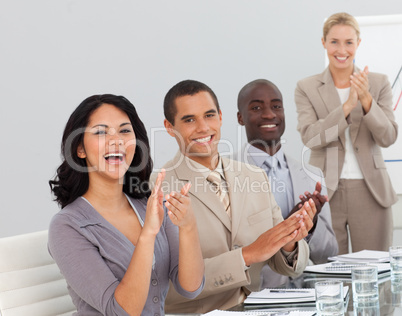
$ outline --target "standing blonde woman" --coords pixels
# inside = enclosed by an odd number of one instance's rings
[[[353,252],[368,249],[387,251],[392,242],[392,214],[391,207],[397,200],[396,194],[392,187],[386,168],[380,147],[388,147],[396,141],[398,129],[392,109],[392,91],[386,76],[378,73],[370,73],[367,66],[362,71],[354,65],[355,55],[361,41],[359,26],[354,17],[346,13],[336,13],[328,18],[324,24],[322,43],[327,52],[329,65],[323,73],[306,78],[298,82],[295,94],[298,116],[298,128],[304,144],[311,149],[310,163],[322,169],[325,175],[331,207],[333,227],[338,241],[340,254],[347,253],[349,240],[348,227]]]

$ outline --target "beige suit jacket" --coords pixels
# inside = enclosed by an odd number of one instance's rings
[[[330,200],[337,188],[345,157],[345,130],[348,126],[348,122],[344,116],[341,102],[337,92],[330,72],[328,68],[322,73],[299,81],[295,93],[295,99],[298,115],[298,128],[304,144],[311,149],[310,164],[316,166],[322,170],[325,176]],[[372,195],[381,206],[388,207],[397,202],[397,197],[390,181],[380,147],[388,147],[396,141],[398,130],[398,126],[395,120],[392,107],[392,91],[386,76],[378,73],[369,73],[369,90],[373,99],[370,111],[364,115],[360,102],[350,115],[350,132],[355,154],[366,183]]]
[[[195,168],[191,160],[178,153],[173,160],[165,164],[166,176],[162,188],[165,194],[173,190],[179,191],[184,184],[189,181],[193,184],[189,192],[193,209],[196,216],[201,246],[205,264],[205,286],[203,291],[195,300],[189,300],[181,296],[171,287],[168,294],[165,307],[167,313],[203,313],[216,309],[226,309],[242,302],[248,293],[260,289],[260,274],[262,267],[265,263],[254,264],[246,271],[242,255],[242,247],[251,244],[261,234],[283,220],[280,209],[277,205],[271,192],[266,174],[262,169],[229,159],[222,158],[222,162],[226,180],[229,186],[230,205],[232,219],[229,218],[217,196],[211,189],[205,177]],[[302,273],[308,261],[309,253],[307,243],[303,240],[298,243],[297,260],[290,266],[280,251],[267,261],[270,267],[279,273],[291,276],[296,276]]]

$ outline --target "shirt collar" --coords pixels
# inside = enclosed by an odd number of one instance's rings
[[[248,156],[247,158],[249,163],[253,164],[261,168],[266,160],[271,156],[267,153],[249,144],[247,144],[247,148]],[[281,147],[273,157],[275,157],[279,162],[280,167],[283,168],[287,167],[287,165],[286,161],[282,147]]]
[[[199,163],[185,156],[185,159],[188,159],[193,167],[206,179],[210,173],[212,171],[210,169]],[[219,173],[223,179],[225,179],[222,161],[222,160],[219,154],[217,167],[213,170]]]
[[[218,172],[222,177],[224,180],[225,178],[223,167],[222,161],[220,155],[219,158],[217,166],[214,171]]]

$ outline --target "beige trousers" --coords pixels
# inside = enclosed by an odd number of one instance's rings
[[[352,248],[351,251],[355,252],[366,249],[369,250],[376,250],[387,251],[392,244],[393,230],[393,224],[392,211],[391,207],[385,208],[378,204],[369,191],[363,179],[341,179],[337,190],[334,194],[330,201],[333,228],[336,236],[339,247],[339,254],[344,254],[349,252],[348,246],[350,238]],[[348,234],[349,227],[350,237]]]

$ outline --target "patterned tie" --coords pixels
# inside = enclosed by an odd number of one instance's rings
[[[227,185],[225,181],[222,181],[221,175],[218,172],[214,171],[210,171],[212,172],[208,175],[207,179],[211,184],[213,190],[217,195],[222,203],[229,217],[231,217],[230,208],[230,203],[229,196],[227,188]]]

